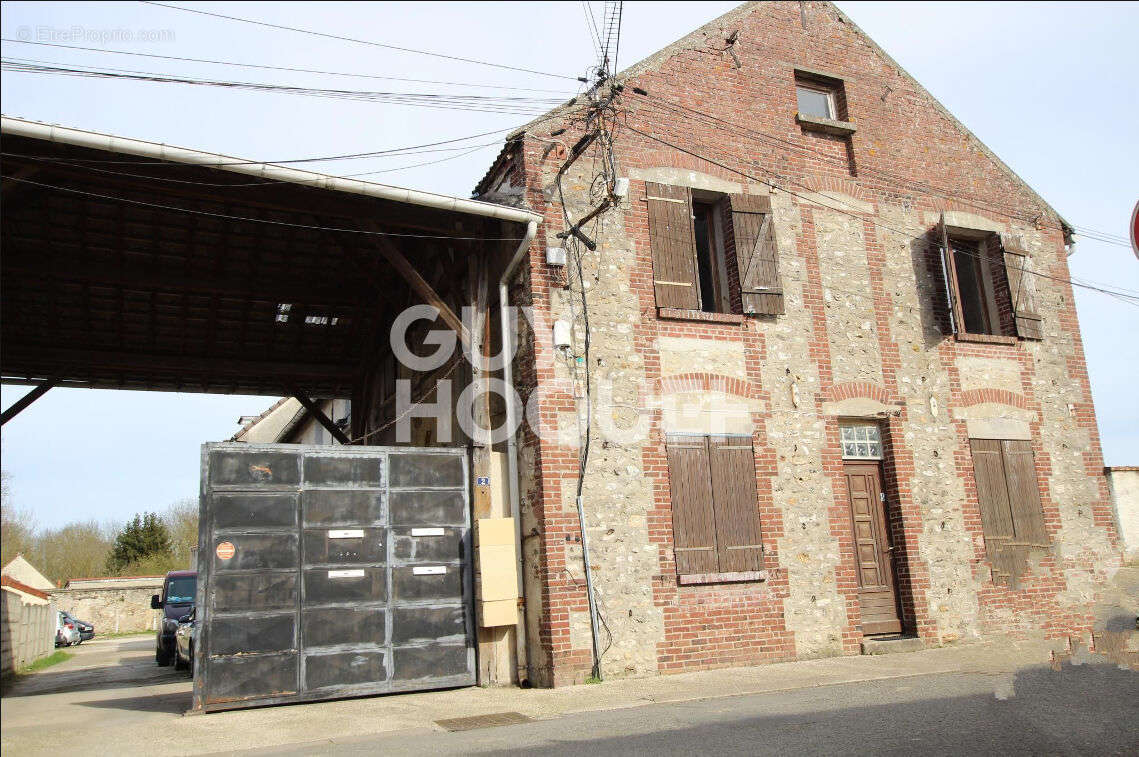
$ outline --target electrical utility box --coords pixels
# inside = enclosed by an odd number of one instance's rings
[[[476,681],[468,471],[466,451],[446,448],[373,447],[222,443],[203,445],[199,534],[197,612],[194,665],[194,709],[208,711],[371,694],[473,685]]]

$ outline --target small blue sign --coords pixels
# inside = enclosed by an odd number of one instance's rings
[[[479,476],[476,480],[476,484],[480,486],[488,486],[490,483],[490,476]]]

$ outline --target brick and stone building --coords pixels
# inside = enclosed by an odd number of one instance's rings
[[[901,634],[931,645],[964,643],[999,635],[1061,639],[1090,631],[1094,598],[1121,559],[1066,259],[1072,230],[1052,208],[831,3],[807,2],[744,4],[514,135],[475,192],[482,199],[528,207],[546,218],[511,289],[511,304],[532,307],[534,318],[522,321],[514,381],[529,412],[521,446],[523,558],[529,677],[537,686],[580,682],[591,670],[591,635],[576,507],[582,434],[589,423],[589,458],[581,488],[607,676],[636,675],[857,653],[866,636]],[[618,177],[629,190],[580,229],[592,243],[557,236],[602,203]],[[552,324],[571,324],[570,347],[551,347]],[[569,249],[567,265],[547,264],[547,248]],[[598,138],[599,119],[585,117],[598,99],[606,102]]]

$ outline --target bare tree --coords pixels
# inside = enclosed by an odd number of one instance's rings
[[[30,559],[42,573],[61,584],[71,579],[104,575],[106,560],[114,541],[112,533],[107,528],[93,521],[71,523],[57,529],[46,530],[37,535]]]
[[[96,521],[74,522],[61,527],[37,532],[32,514],[14,504],[10,487],[11,477],[7,471],[0,471],[2,487],[2,511],[0,517],[1,562],[5,564],[18,554],[22,554],[47,577],[60,584],[74,578],[103,576],[108,574],[107,561],[115,544],[116,537],[123,529],[123,525],[110,523],[100,524]],[[192,550],[197,544],[198,504],[196,499],[187,498],[172,503],[158,520],[169,534],[169,549],[134,561],[119,568],[120,573],[136,575],[162,574],[170,570],[190,567]]]
[[[183,569],[191,567],[191,557],[193,548],[197,545],[198,537],[198,525],[199,505],[196,499],[187,498],[177,501],[169,506],[163,517],[166,523],[170,538],[172,555],[175,567]]]
[[[34,519],[30,512],[17,507],[13,501],[10,487],[11,475],[6,471],[0,471],[0,564],[6,564],[20,554],[30,555],[34,545]]]

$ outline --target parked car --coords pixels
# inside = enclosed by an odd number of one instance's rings
[[[156,634],[156,661],[159,666],[169,666],[174,660],[176,643],[175,638],[179,619],[190,612],[194,607],[197,582],[196,570],[169,571],[164,580],[163,592],[152,596],[151,603],[152,609],[163,609],[163,615]]]
[[[175,633],[175,659],[174,663],[175,669],[193,671],[194,649],[194,636],[196,625],[196,607],[186,615],[182,616],[179,620],[177,629]]]
[[[95,630],[93,625],[84,621],[79,620],[66,611],[60,611],[66,621],[71,622],[80,633],[81,641],[87,641],[93,639],[95,635]]]
[[[56,647],[76,645],[81,643],[81,637],[77,628],[69,621],[65,620],[65,614],[62,612],[57,612],[57,627],[55,643]]]

